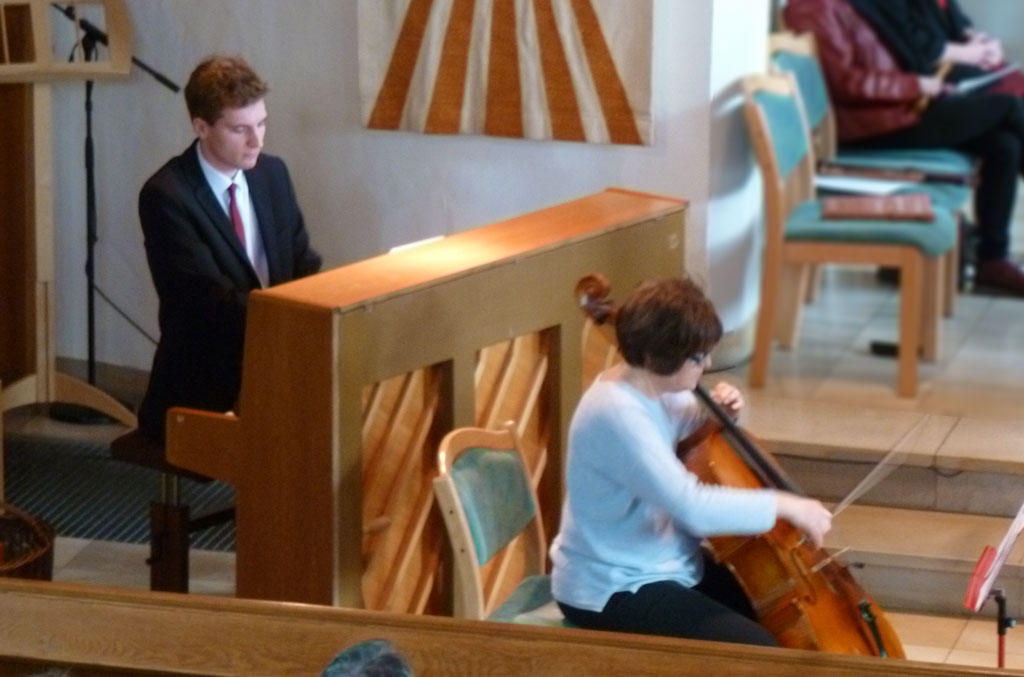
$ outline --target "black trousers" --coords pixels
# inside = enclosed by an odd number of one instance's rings
[[[974,194],[974,206],[979,238],[977,257],[983,260],[1003,259],[1008,255],[1010,240],[1009,231],[1017,189],[1017,176],[1024,173],[1024,105],[1020,98],[1006,94],[974,94],[945,96],[933,100],[924,111],[919,122],[913,126],[843,146],[864,148],[951,148],[964,152],[980,161],[979,183]]]
[[[567,621],[583,628],[769,646],[778,646],[775,638],[762,626],[754,620],[755,615],[745,594],[727,568],[716,563],[705,553],[705,575],[697,586],[690,588],[673,581],[661,581],[644,585],[636,592],[620,592],[613,594],[601,612],[584,610],[558,603]]]

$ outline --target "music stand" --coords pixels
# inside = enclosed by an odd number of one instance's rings
[[[64,5],[101,7],[109,36],[105,59],[65,61],[55,55],[55,8],[45,0],[31,0],[1,3],[0,40],[4,46],[0,60],[0,82],[10,86],[4,93],[18,102],[3,112],[17,128],[13,180],[26,185],[24,204],[5,205],[15,213],[14,221],[24,244],[13,251],[0,251],[0,265],[23,271],[8,295],[26,301],[15,308],[16,313],[4,316],[4,323],[18,327],[2,352],[7,379],[14,379],[0,390],[0,413],[25,405],[59,402],[89,407],[133,428],[137,423],[134,412],[96,386],[59,371],[56,365],[56,321],[54,309],[54,263],[55,229],[53,207],[52,82],[126,77],[131,66],[131,22],[123,0],[64,0]],[[78,43],[85,28],[76,22],[70,26]]]
[[[98,239],[97,202],[95,184],[95,160],[92,119],[94,79],[86,79],[85,84],[85,149],[84,153],[86,176],[86,262],[85,266],[87,299],[87,383],[96,386],[96,281],[95,250]],[[102,45],[110,50],[110,39],[107,33],[77,13],[74,5],[63,6],[51,2],[52,7],[74,24],[77,32],[81,35],[74,49],[80,48],[83,62],[94,62],[99,59],[98,46]],[[113,422],[112,418],[102,411],[86,405],[60,402],[50,404],[50,416],[58,420],[80,424]],[[131,63],[150,75],[175,94],[181,88],[132,54]],[[113,308],[128,319],[119,308]]]
[[[1024,526],[1024,505],[1023,503],[1015,518],[1008,529],[998,549],[986,545],[970,577],[963,605],[977,613],[990,597],[997,601],[998,667],[1005,668],[1005,639],[1007,629],[1016,626],[1016,620],[1007,616],[1006,598],[1003,590],[992,587],[1002,566],[1006,560]]]

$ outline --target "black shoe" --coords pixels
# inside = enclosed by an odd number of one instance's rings
[[[897,286],[900,284],[900,269],[895,267],[879,267],[876,274],[876,278],[880,283],[888,285]]]
[[[989,290],[1024,298],[1024,270],[1015,262],[1009,259],[983,260],[977,262],[974,282],[976,291]]]

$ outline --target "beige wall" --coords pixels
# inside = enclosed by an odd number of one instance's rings
[[[960,0],[960,4],[965,13],[970,17],[974,25],[978,29],[991,34],[1001,39],[1009,60],[1024,64],[1024,3],[1019,0]]]
[[[728,223],[723,228],[709,221],[712,191],[734,189],[733,176],[745,176],[751,166],[733,122],[713,141],[712,103],[737,72],[761,63],[761,51],[748,42],[711,44],[725,33],[714,22],[746,20],[753,4],[766,13],[767,0],[655,0],[654,143],[650,148],[366,131],[359,123],[355,0],[128,0],[134,31],[135,56],[182,85],[195,62],[210,52],[239,52],[247,56],[270,82],[268,149],[288,161],[313,240],[331,267],[381,253],[396,245],[434,235],[461,231],[616,185],[691,199],[688,268],[707,279],[709,266],[729,280],[743,279],[750,257],[750,213],[736,221],[733,209],[721,212]],[[185,148],[192,136],[183,101],[136,67],[127,80],[96,85],[94,107],[99,225],[97,279],[99,288],[149,333],[156,336],[156,299],[145,263],[136,211],[137,193],[144,180],[168,158]],[[54,125],[56,205],[58,354],[81,359],[86,352],[83,126],[83,87],[80,82],[56,85]],[[97,314],[97,353],[99,361],[148,368],[153,346],[100,299]],[[734,285],[718,301],[730,324],[744,323],[751,305]],[[712,57],[728,54],[730,66],[712,77]],[[738,173],[727,169],[718,154],[739,165]],[[743,44],[743,58],[729,45]]]

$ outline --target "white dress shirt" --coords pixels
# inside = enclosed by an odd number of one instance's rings
[[[229,206],[230,202],[229,187],[233,182],[236,186],[236,202],[242,221],[245,235],[246,253],[262,287],[268,286],[269,278],[266,255],[244,172],[238,169],[231,175],[224,174],[212,166],[205,158],[199,144],[196,144],[197,154],[200,165],[208,184],[230,220]]]

